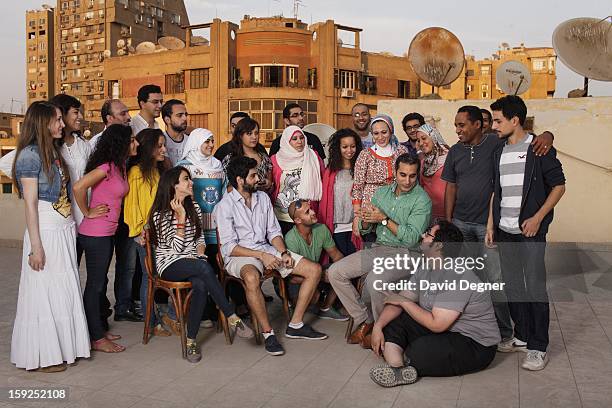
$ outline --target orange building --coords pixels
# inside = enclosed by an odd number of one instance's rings
[[[137,110],[136,94],[140,86],[149,83],[159,84],[164,92],[164,99],[177,98],[186,102],[190,116],[190,125],[206,127],[212,130],[220,143],[228,139],[229,116],[236,111],[246,111],[259,122],[266,142],[270,142],[283,129],[282,110],[287,103],[298,102],[307,114],[307,123],[322,122],[338,128],[352,125],[350,110],[355,103],[363,102],[375,110],[378,100],[388,98],[416,98],[419,94],[419,82],[406,58],[362,51],[360,47],[360,29],[340,25],[331,20],[309,26],[297,19],[280,17],[256,18],[245,16],[240,25],[217,19],[210,23],[187,27],[184,48],[180,49],[110,58],[104,61],[104,76],[106,83],[106,97],[119,97],[133,110]]]
[[[452,100],[467,99],[497,99],[505,95],[496,82],[497,69],[505,62],[513,60],[523,63],[529,70],[531,75],[531,87],[520,96],[524,99],[545,99],[554,97],[556,78],[556,55],[553,48],[544,47],[528,48],[522,44],[518,47],[508,47],[506,43],[505,45],[490,58],[477,60],[471,55],[466,56],[466,61],[463,71],[455,81],[448,85],[435,90],[444,99]],[[421,95],[431,94],[431,86],[422,82],[421,87]]]
[[[30,10],[26,11],[26,77],[27,101],[28,107],[33,101],[46,100],[55,94],[55,87],[54,80],[55,76],[54,57],[54,31],[54,16],[53,9],[47,6],[41,10]]]

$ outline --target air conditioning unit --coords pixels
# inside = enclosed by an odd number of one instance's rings
[[[355,96],[355,90],[347,88],[342,88],[341,91],[341,97],[346,98],[354,98]]]
[[[102,77],[103,76],[103,72],[98,72],[97,75],[98,77]]]
[[[147,24],[148,28],[152,28],[153,24],[151,23],[149,23]]]
[[[88,48],[87,46],[88,50],[92,50],[93,48],[93,46],[92,45],[88,45]]]

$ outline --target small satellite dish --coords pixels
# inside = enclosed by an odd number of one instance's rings
[[[156,45],[155,44],[151,42],[146,41],[141,43],[136,46],[136,54],[147,54],[154,53],[156,49]]]
[[[192,46],[209,45],[209,40],[201,36],[192,36],[191,39],[191,44]]]
[[[122,48],[118,50],[117,53],[118,56],[122,56],[127,55],[127,51],[124,49]]]
[[[602,81],[612,81],[612,20],[609,16],[603,19],[582,17],[571,19],[562,23],[554,30],[552,40],[553,46],[559,58],[570,69],[586,78]]]
[[[512,60],[503,63],[502,65],[497,68],[496,75],[496,82],[503,92],[508,95],[518,95],[522,94],[528,90],[531,84],[531,76],[528,68],[523,64],[517,61]]]
[[[170,36],[165,36],[167,37],[162,37],[158,40],[158,44],[164,47],[169,50],[176,50],[185,48],[185,43],[180,39],[176,37]]]
[[[118,49],[119,48],[121,48],[125,47],[126,43],[124,39],[119,39],[116,44],[117,44]]]
[[[167,51],[168,49],[159,44],[156,44],[155,47],[155,52],[158,52]]]
[[[452,83],[460,74],[464,68],[465,58],[464,50],[458,38],[452,32],[440,27],[430,27],[419,32],[413,39],[409,47],[408,54],[408,58],[414,71],[419,78],[433,87],[441,87]]]
[[[111,56],[111,51],[107,49],[108,50],[104,50],[103,53],[104,58],[110,58]]]

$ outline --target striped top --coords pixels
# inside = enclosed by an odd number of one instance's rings
[[[504,231],[510,234],[521,234],[521,229],[519,223],[519,218],[522,201],[523,187],[526,160],[528,149],[534,135],[527,134],[524,139],[515,144],[505,144],[501,155],[500,164],[501,208],[499,228]]]
[[[203,233],[198,239],[194,241],[196,228],[186,218],[184,238],[176,234],[176,227],[177,221],[172,211],[162,214],[156,211],[153,216],[153,221],[158,237],[158,244],[155,248],[155,259],[158,275],[161,276],[164,270],[175,261],[186,258],[194,258],[198,255],[196,249],[198,245],[205,245],[205,239]],[[194,201],[194,206],[199,220],[202,216],[202,212],[198,205]]]

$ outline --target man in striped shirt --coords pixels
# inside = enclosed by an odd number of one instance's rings
[[[547,349],[549,341],[549,305],[546,286],[545,250],[547,230],[553,218],[553,209],[565,192],[565,177],[554,147],[544,156],[536,156],[531,142],[534,137],[523,129],[527,113],[526,105],[520,97],[510,95],[499,99],[490,106],[493,112],[493,129],[505,143],[494,155],[494,192],[487,225],[486,244],[491,247],[494,237],[498,240],[502,272],[511,315],[515,325],[510,351],[522,351],[527,353],[521,365],[525,369],[534,371],[543,369],[548,361]]]

